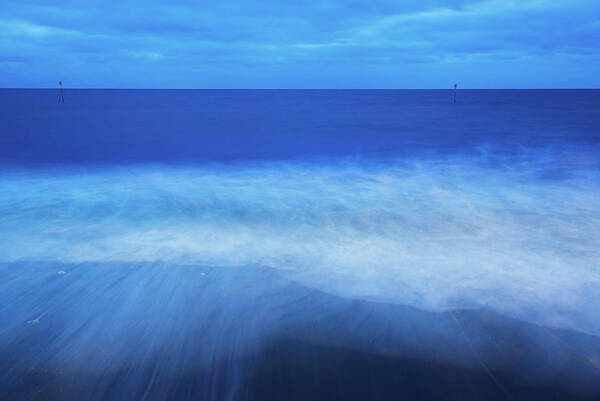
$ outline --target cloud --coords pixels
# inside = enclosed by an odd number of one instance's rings
[[[124,73],[135,64],[146,73],[142,86],[171,86],[174,82],[156,81],[156,77],[166,77],[185,66],[223,71],[222,75],[187,83],[191,87],[216,86],[250,87],[265,86],[335,86],[333,75],[355,75],[355,86],[367,86],[376,79],[365,74],[364,67],[376,74],[393,74],[393,66],[406,78],[398,79],[393,75],[381,76],[382,85],[435,87],[447,82],[448,63],[460,64],[466,70],[488,63],[478,74],[476,81],[485,82],[487,71],[505,70],[507,66],[493,66],[500,61],[529,75],[544,60],[554,66],[569,64],[578,73],[571,83],[563,77],[551,76],[547,81],[562,86],[599,86],[600,80],[594,72],[598,67],[600,23],[594,16],[600,14],[600,4],[592,0],[456,1],[429,0],[421,2],[380,0],[366,3],[355,1],[268,2],[259,7],[253,2],[239,0],[222,4],[201,5],[186,0],[164,3],[153,0],[144,2],[131,0],[115,3],[94,1],[84,5],[76,1],[27,1],[5,0],[0,25],[0,70],[13,71],[0,80],[0,86],[45,86],[45,81],[54,82],[59,70],[50,64],[57,58],[68,64],[82,86],[89,80],[79,68],[92,72],[107,86],[116,86],[115,77],[98,75],[93,66],[109,62]],[[410,71],[406,65],[427,65],[428,80],[416,80],[422,71]],[[9,61],[19,59],[22,65],[18,71],[10,68]],[[507,76],[502,86],[515,86],[514,79]],[[124,80],[139,81],[140,77],[119,77]],[[290,83],[288,77],[305,76]],[[231,81],[232,77],[246,77]]]
[[[600,28],[595,20],[589,18],[587,9],[571,9],[566,2],[549,2],[540,0],[524,1],[519,2],[491,0],[467,4],[460,9],[439,8],[418,12],[385,16],[353,29],[348,33],[358,42],[368,42],[377,41],[385,43],[393,43],[416,37],[422,38],[423,48],[447,53],[482,52],[495,52],[501,50],[516,50],[547,53],[556,50],[567,52],[574,52],[598,50],[593,44],[596,39],[600,39]]]
[[[19,37],[37,37],[60,36],[82,35],[82,33],[77,31],[50,26],[32,23],[27,21],[17,20],[0,20],[0,29],[7,35]]]

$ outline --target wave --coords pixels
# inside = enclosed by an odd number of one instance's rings
[[[256,163],[232,166],[218,165],[107,167],[87,171],[64,168],[5,172],[0,176],[0,235],[3,239],[0,262],[44,261],[66,263],[103,262],[152,262],[219,267],[258,265],[278,270],[305,285],[340,296],[405,304],[432,311],[485,307],[531,322],[600,335],[600,317],[592,311],[600,302],[600,185],[597,169],[586,166],[557,173],[540,159],[482,165],[481,159],[461,157],[373,163],[342,161]]]

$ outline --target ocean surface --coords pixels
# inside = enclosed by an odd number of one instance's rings
[[[456,105],[446,90],[65,90],[65,104],[59,104],[56,89],[0,89],[0,400],[476,400],[600,400],[600,90],[458,90]]]

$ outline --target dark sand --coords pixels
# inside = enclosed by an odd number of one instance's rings
[[[586,334],[534,325],[484,310],[429,312],[410,307],[342,298],[305,287],[272,270],[258,267],[224,268],[182,267],[158,264],[88,264],[74,265],[16,263],[0,265],[3,281],[0,285],[0,400],[385,400],[600,400],[600,338]]]

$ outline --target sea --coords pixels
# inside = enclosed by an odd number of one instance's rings
[[[600,400],[600,90],[458,90],[455,99],[451,90],[145,90],[65,89],[63,104],[56,89],[0,89],[0,401],[37,400]]]

